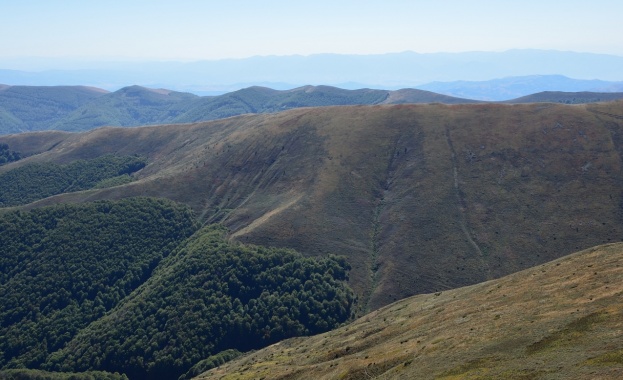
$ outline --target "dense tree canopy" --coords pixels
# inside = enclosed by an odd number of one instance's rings
[[[110,182],[110,178],[124,177],[144,167],[146,163],[144,158],[135,156],[104,155],[90,160],[78,160],[66,165],[61,165],[53,163],[31,163],[0,174],[0,207],[12,206],[29,203],[39,199],[62,193],[89,189],[95,187],[101,187],[102,180]],[[113,181],[111,185],[119,184]]]
[[[134,198],[115,202],[105,201],[79,205],[61,205],[28,211],[17,211],[0,214],[0,368],[36,368],[47,359],[48,354],[61,348],[80,330],[115,306],[150,276],[153,269],[183,240],[197,229],[192,212],[186,207],[167,201],[144,198]]]
[[[306,258],[291,250],[236,244],[226,240],[227,230],[221,226],[208,226],[199,230],[191,211],[186,207],[167,201],[148,198],[135,198],[119,201],[105,201],[76,205],[60,205],[25,211],[9,211],[0,215],[0,378],[25,379],[101,378],[117,379],[117,372],[135,379],[167,379],[179,377],[195,366],[188,375],[235,357],[239,352],[262,347],[288,337],[322,332],[334,328],[352,317],[353,292],[345,284],[348,266],[342,257]],[[67,377],[71,372],[81,377]]]
[[[168,379],[178,377],[199,361],[227,349],[247,350],[262,347],[288,337],[324,332],[350,319],[353,293],[345,284],[347,265],[343,259],[334,256],[318,259],[306,258],[291,250],[233,244],[226,241],[224,227],[210,226],[199,231],[162,262],[148,281],[109,313],[83,330],[61,350],[50,356],[45,365],[45,369],[61,371],[105,370],[126,373],[130,378],[153,379]]]
[[[128,380],[127,376],[122,374],[97,371],[90,371],[82,373],[68,373],[50,372],[38,370],[24,369],[11,369],[9,370],[0,370],[0,380]]]
[[[8,145],[0,143],[0,166],[10,162],[16,161],[20,159],[21,157],[20,153],[10,150]]]

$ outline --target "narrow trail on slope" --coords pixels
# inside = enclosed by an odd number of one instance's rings
[[[379,280],[379,270],[381,264],[379,260],[381,246],[380,237],[382,228],[381,223],[381,216],[386,205],[386,195],[390,192],[396,170],[395,165],[400,137],[394,141],[393,147],[389,156],[386,170],[385,171],[385,177],[380,190],[380,197],[375,199],[376,206],[373,211],[372,226],[372,233],[370,239],[370,247],[371,251],[370,258],[370,290],[366,295],[365,308],[366,312],[370,310],[370,304],[372,297],[378,286]]]
[[[450,137],[450,132],[448,126],[445,127],[445,135],[447,143],[451,151],[451,157],[453,169],[453,177],[455,194],[458,204],[460,217],[458,221],[461,229],[467,240],[477,253],[481,259],[483,266],[488,278],[490,272],[489,265],[485,258],[486,255],[474,239],[467,227],[467,220],[466,215],[467,205],[461,191],[459,181],[457,159],[454,147]]]

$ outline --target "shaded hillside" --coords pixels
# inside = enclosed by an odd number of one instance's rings
[[[0,134],[15,133],[30,131],[53,129],[54,123],[64,118],[72,111],[98,97],[105,95],[107,91],[91,87],[77,86],[7,86],[0,89]]]
[[[617,243],[593,248],[496,280],[468,287],[405,299],[369,314],[351,324],[318,336],[286,340],[262,350],[241,357],[201,375],[197,379],[337,379],[553,379],[623,379],[623,244]]]
[[[5,98],[0,97],[0,134],[5,134],[37,130],[85,131],[104,126],[117,126],[130,127],[153,124],[182,123],[211,120],[250,113],[270,113],[295,108],[340,105],[360,105],[410,103],[472,103],[473,101],[412,89],[394,91],[366,89],[348,90],[327,86],[307,86],[281,91],[263,87],[252,87],[218,96],[199,97],[191,94],[159,89],[153,89],[137,86],[126,87],[114,92],[106,94],[93,89],[78,101],[72,98],[75,104],[69,105],[57,101],[50,104],[49,93],[59,98],[68,98],[67,91],[77,88],[63,87],[35,87],[15,86],[4,90],[0,89],[0,95],[4,94]],[[22,92],[33,93],[31,97],[24,97]]]
[[[305,86],[289,90],[280,91],[262,87],[252,87],[215,97],[205,97],[198,100],[192,106],[190,110],[176,118],[174,122],[193,122],[228,117],[248,113],[271,113],[295,108],[346,105],[402,104],[407,103],[444,103],[448,104],[471,103],[476,103],[476,101],[451,97],[417,89],[405,89],[394,91],[367,89],[349,90],[327,86]]]
[[[541,92],[526,96],[507,101],[504,103],[541,103],[548,102],[553,103],[578,104],[613,101],[623,99],[623,92],[614,92],[610,93],[600,92],[571,92],[549,91]]]
[[[290,90],[280,91],[256,86],[215,97],[205,97],[195,103],[189,111],[175,119],[176,122],[191,122],[216,119],[248,113],[260,113],[275,112],[294,108],[339,105],[376,104],[383,102],[387,97],[389,92],[384,90],[372,90],[368,89],[354,90],[345,90],[334,87],[324,86],[305,86]]]
[[[274,90],[269,88],[254,86],[222,95],[201,97],[187,93],[133,86],[123,88],[115,92],[104,94],[103,90],[81,87],[35,87],[15,86],[0,90],[0,134],[42,130],[84,131],[104,126],[114,126],[131,127],[157,124],[198,122],[254,113],[273,113],[296,108],[344,105],[411,104],[441,103],[446,104],[461,104],[480,103],[479,101],[455,97],[417,89],[404,89],[393,91],[373,89],[348,90],[329,86],[305,86],[289,90]],[[570,103],[574,104],[616,100],[622,97],[621,93],[572,93],[548,92],[508,101],[512,103],[551,102]]]
[[[111,188],[58,195],[27,206],[33,207],[60,202],[77,202],[142,195],[166,197],[190,205],[202,222],[221,222],[232,230],[232,239],[257,244],[294,248],[306,255],[344,254],[352,267],[349,281],[359,296],[359,308],[372,310],[410,295],[443,290],[496,278],[595,245],[620,240],[623,235],[621,156],[623,152],[621,102],[574,106],[556,104],[414,105],[332,107],[299,109],[273,114],[251,115],[195,124],[127,129],[104,128],[81,134],[56,135],[59,140],[55,147],[42,146],[40,153],[0,167],[0,174],[33,162],[47,161],[61,163],[108,154],[145,156],[148,165],[136,174],[136,182]],[[0,137],[13,150],[21,152],[36,140],[31,134]]]
[[[142,125],[167,123],[173,120],[185,110],[190,102],[198,97],[192,94],[134,86],[130,86],[105,95],[84,105],[60,120],[51,125],[49,129],[76,131],[82,131],[104,126],[121,126],[130,127]]]

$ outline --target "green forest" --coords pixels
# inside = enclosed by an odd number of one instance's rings
[[[106,201],[80,205],[61,205],[28,211],[13,211],[0,215],[0,362],[0,368],[36,368],[45,361],[49,354],[63,347],[79,331],[114,307],[148,278],[155,267],[182,241],[197,229],[193,216],[188,208],[170,202],[145,198],[137,198],[115,202]]]
[[[131,179],[129,175],[141,169],[146,165],[146,159],[136,156],[120,156],[110,154],[87,160],[77,160],[71,163],[62,165],[49,162],[41,163],[30,163],[0,174],[0,208],[25,204],[54,195],[70,192],[90,189],[95,187],[112,186],[128,182]]]
[[[65,373],[51,372],[39,370],[23,369],[12,369],[8,370],[0,370],[0,380],[128,380],[127,375],[116,373],[111,373],[100,371],[91,371],[79,373]]]
[[[76,205],[60,205],[25,211],[9,211],[0,215],[0,379],[64,378],[53,376],[71,373],[99,373],[104,378],[117,379],[115,373],[134,379],[169,379],[192,374],[234,357],[242,352],[263,347],[288,337],[324,332],[350,320],[354,295],[346,284],[348,265],[342,257],[307,258],[291,250],[238,244],[227,241],[227,230],[218,224],[199,228],[189,208],[172,202],[148,198],[134,198],[120,201],[105,201]]]
[[[0,166],[10,162],[16,161],[20,159],[21,157],[20,153],[10,150],[8,145],[3,143],[0,143]]]

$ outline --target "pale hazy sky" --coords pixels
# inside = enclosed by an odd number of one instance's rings
[[[623,56],[623,0],[522,0],[425,0],[341,0],[218,0],[0,0],[0,58],[33,57],[54,57],[98,59],[146,59],[187,61],[208,59],[241,58],[259,55],[305,55],[321,53],[364,54],[410,51],[425,53],[435,52],[500,51],[519,48],[549,49],[612,54]]]

